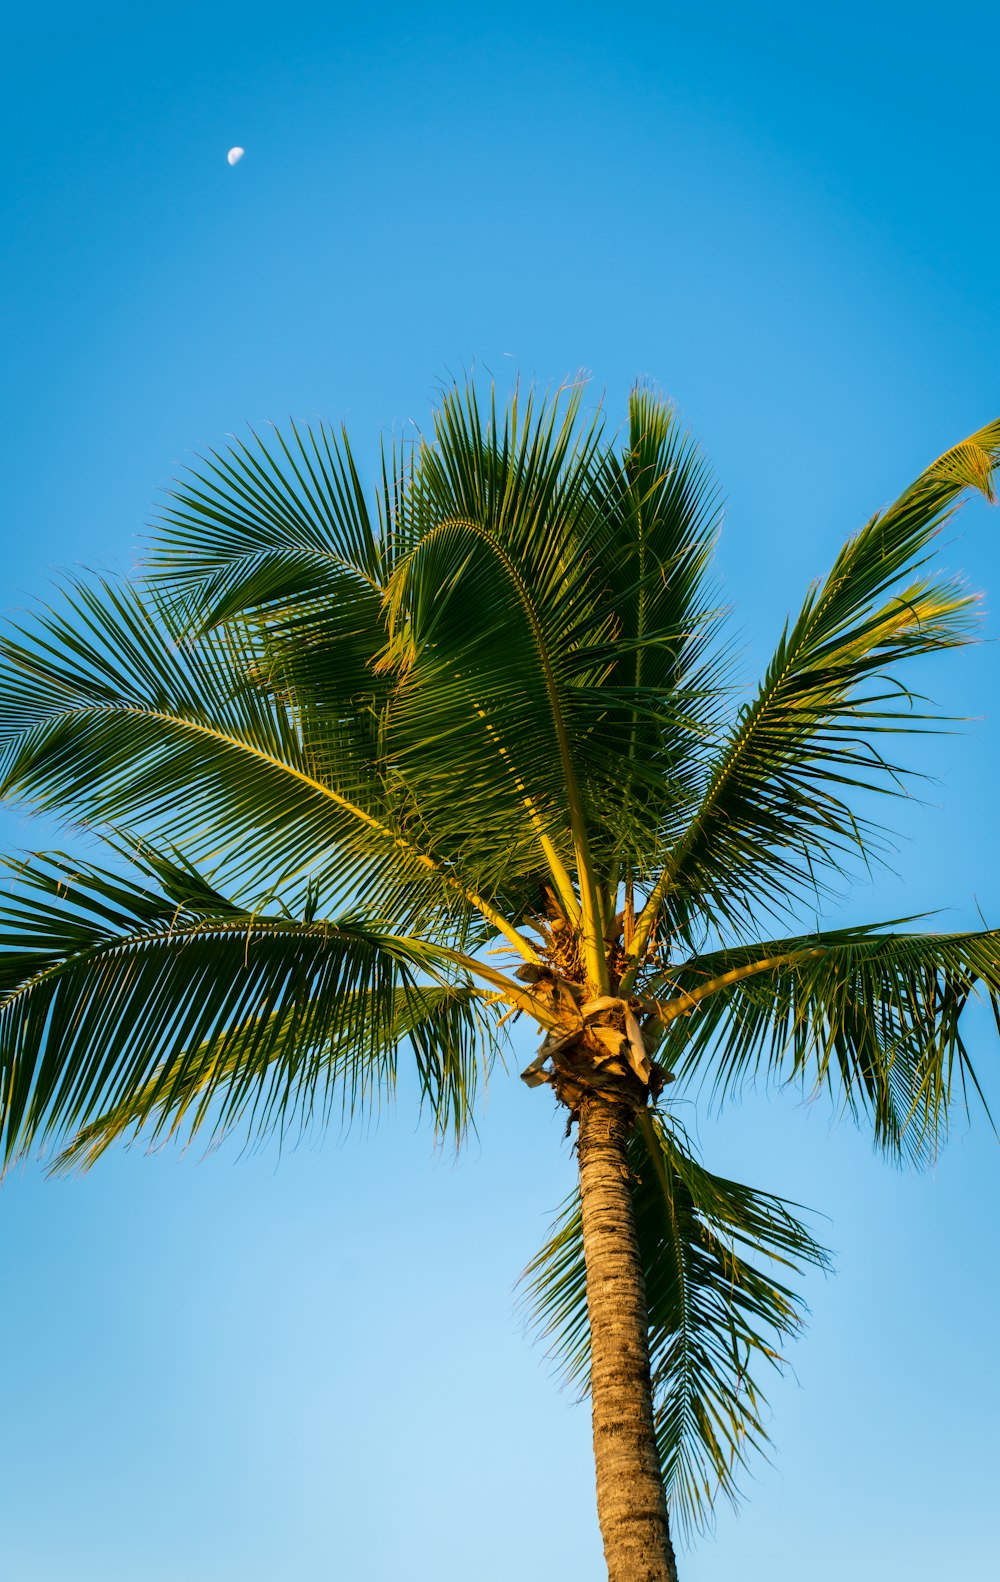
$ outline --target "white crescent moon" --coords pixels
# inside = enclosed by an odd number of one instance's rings
[[[233,146],[228,152],[226,156],[227,162],[231,167],[236,165],[243,157],[245,152],[244,148],[237,146]]]

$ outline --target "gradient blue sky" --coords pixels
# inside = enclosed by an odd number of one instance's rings
[[[188,456],[246,424],[289,415],[346,419],[369,461],[380,429],[426,417],[437,381],[471,365],[552,382],[585,367],[616,412],[637,374],[659,380],[703,439],[731,502],[719,561],[757,662],[838,542],[945,446],[1000,412],[995,6],[900,5],[651,7],[359,8],[243,5],[31,8],[6,28],[1,106],[4,610],[43,593],[55,567],[128,565],[159,490]],[[497,1077],[477,1141],[458,1165],[434,1152],[408,1101],[370,1135],[284,1155],[118,1155],[82,1182],[54,1183],[26,1168],[0,1192],[2,1386],[1,1582],[263,1582],[601,1579],[586,1412],[560,1393],[520,1331],[511,1286],[570,1181],[571,1161],[546,1094]],[[846,1127],[788,1097],[695,1118],[707,1163],[815,1206],[840,1273],[810,1282],[811,1330],[773,1394],[774,1466],[760,1465],[747,1507],[684,1559],[683,1582],[834,1582],[994,1575],[997,1545],[996,1207],[1000,1152],[978,1116],[923,1178],[891,1171]],[[843,918],[891,917],[945,905],[947,926],[1000,917],[994,790],[1000,747],[997,650],[990,642],[928,667],[928,690],[974,723],[926,752],[928,804],[903,806],[897,870],[844,904]],[[998,604],[1000,516],[970,506],[943,552]],[[993,1092],[997,1037],[982,1015],[971,1034]],[[9,849],[43,837],[8,814],[0,830]]]

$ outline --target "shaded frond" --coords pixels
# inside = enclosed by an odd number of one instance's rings
[[[247,910],[228,902],[204,881],[162,860],[127,877],[55,856],[38,856],[16,867],[14,889],[0,901],[0,1134],[7,1160],[46,1140],[61,1142],[81,1128],[146,1122],[227,1125],[249,1111],[257,1131],[282,1123],[303,1104],[321,1114],[336,1089],[347,1106],[392,1081],[397,1045],[408,1038],[415,1050],[422,1086],[442,1125],[460,1131],[467,1121],[480,1019],[448,959],[426,944],[381,933],[361,918],[311,921]]]
[[[318,1050],[305,1050],[293,1015],[273,1012],[266,1027],[256,1017],[240,1028],[225,1028],[192,1052],[182,1051],[171,1074],[164,1062],[141,1088],[79,1130],[54,1161],[54,1171],[87,1170],[116,1142],[145,1134],[152,1146],[165,1137],[191,1139],[207,1127],[213,1137],[245,1123],[255,1139],[327,1119],[335,1105],[346,1122],[374,1113],[395,1093],[401,1049],[411,1054],[421,1096],[431,1115],[436,1133],[461,1142],[470,1124],[480,1077],[489,1064],[495,1047],[492,1026],[475,990],[463,984],[411,984],[395,991],[393,1011],[384,1029],[384,1044],[375,1040],[360,1060],[356,1046],[334,1035]],[[379,1008],[373,996],[356,999],[358,1017],[377,1017]],[[238,1089],[243,1096],[235,1106],[229,1101]]]
[[[707,1525],[717,1493],[736,1499],[738,1477],[753,1452],[768,1446],[760,1372],[781,1364],[780,1346],[801,1329],[805,1308],[785,1280],[809,1264],[826,1267],[827,1257],[784,1200],[711,1174],[696,1160],[683,1136],[660,1115],[642,1116],[629,1144],[637,1235],[647,1294],[654,1406],[659,1452],[672,1514],[684,1527]],[[581,1218],[578,1190],[565,1203],[549,1241],[525,1271],[526,1297],[534,1319],[570,1379],[586,1388],[589,1370],[589,1337]]]
[[[588,866],[587,733],[573,703],[580,649],[592,640],[604,617],[595,607],[593,575],[581,547],[597,429],[575,430],[581,392],[571,391],[564,408],[514,401],[501,422],[495,410],[484,416],[471,392],[448,392],[440,407],[434,437],[417,451],[401,518],[394,523],[394,555],[387,600],[390,643],[383,663],[400,677],[389,708],[388,731],[395,761],[434,837],[447,843],[465,831],[465,861],[483,864],[481,883],[492,881],[487,864],[502,864],[506,871],[547,872],[538,835],[551,844],[563,866]]]

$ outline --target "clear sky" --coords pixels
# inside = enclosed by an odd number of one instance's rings
[[[0,605],[10,611],[41,592],[58,566],[128,566],[159,491],[189,455],[251,422],[318,415],[347,422],[370,465],[379,431],[426,416],[438,381],[471,366],[553,382],[584,367],[616,414],[637,374],[660,381],[702,437],[730,501],[720,560],[756,662],[842,538],[946,446],[1000,412],[996,66],[1000,16],[993,5],[681,6],[339,7],[339,5],[26,6],[6,31],[0,102],[4,549]],[[547,1093],[497,1076],[477,1141],[458,1165],[437,1154],[407,1102],[372,1135],[287,1154],[117,1155],[83,1181],[51,1183],[28,1167],[0,1192],[2,1403],[0,1582],[228,1582],[601,1580],[587,1413],[559,1391],[521,1332],[511,1290],[573,1168]],[[998,1148],[978,1116],[923,1178],[890,1170],[855,1133],[787,1096],[695,1118],[707,1164],[816,1207],[840,1273],[810,1282],[811,1329],[772,1395],[775,1462],[760,1466],[748,1506],[684,1559],[683,1582],[986,1579],[996,1568]],[[923,807],[906,804],[896,872],[845,902],[844,919],[887,918],[944,906],[946,927],[1000,919],[995,829],[1000,663],[990,643],[934,662],[923,678],[938,701],[973,720],[924,756],[936,776]],[[950,535],[943,557],[1000,603],[1000,516],[973,506]],[[993,1024],[980,1015],[971,1035],[989,1083],[1000,1059]],[[9,849],[46,838],[8,815],[0,831]]]

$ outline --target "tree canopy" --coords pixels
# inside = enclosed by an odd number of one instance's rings
[[[711,567],[721,501],[704,459],[668,403],[646,387],[633,392],[623,434],[584,414],[582,386],[546,401],[516,392],[504,408],[469,387],[444,392],[430,435],[384,451],[379,487],[368,497],[346,434],[293,426],[210,455],[173,492],[140,578],[79,581],[0,639],[0,783],[4,795],[85,833],[81,857],[46,852],[17,860],[0,914],[0,1130],[8,1162],[38,1146],[55,1147],[60,1165],[90,1165],[114,1140],[247,1129],[256,1136],[363,1109],[391,1093],[400,1061],[411,1061],[436,1128],[460,1140],[471,1122],[482,1077],[505,1054],[513,1018],[533,1021],[544,1039],[525,1076],[572,1106],[579,1087],[638,1085],[644,1107],[630,1143],[634,1207],[646,1282],[660,1458],[674,1512],[697,1523],[766,1435],[761,1378],[803,1319],[794,1273],[826,1258],[791,1204],[712,1174],[698,1159],[675,1113],[674,1096],[704,1083],[721,1095],[760,1078],[827,1091],[897,1157],[934,1151],[954,1100],[978,1088],[959,1016],[975,992],[1000,1006],[997,932],[933,934],[903,923],[802,932],[801,917],[882,851],[883,831],[858,805],[906,794],[905,738],[941,725],[908,680],[913,660],[970,641],[977,620],[974,596],[933,564],[935,534],[971,490],[993,499],[1000,421],[948,451],[852,536],[785,628],[759,685],[746,692]],[[572,1197],[528,1273],[531,1300],[575,1379],[586,1383],[588,1342],[579,1204]]]

